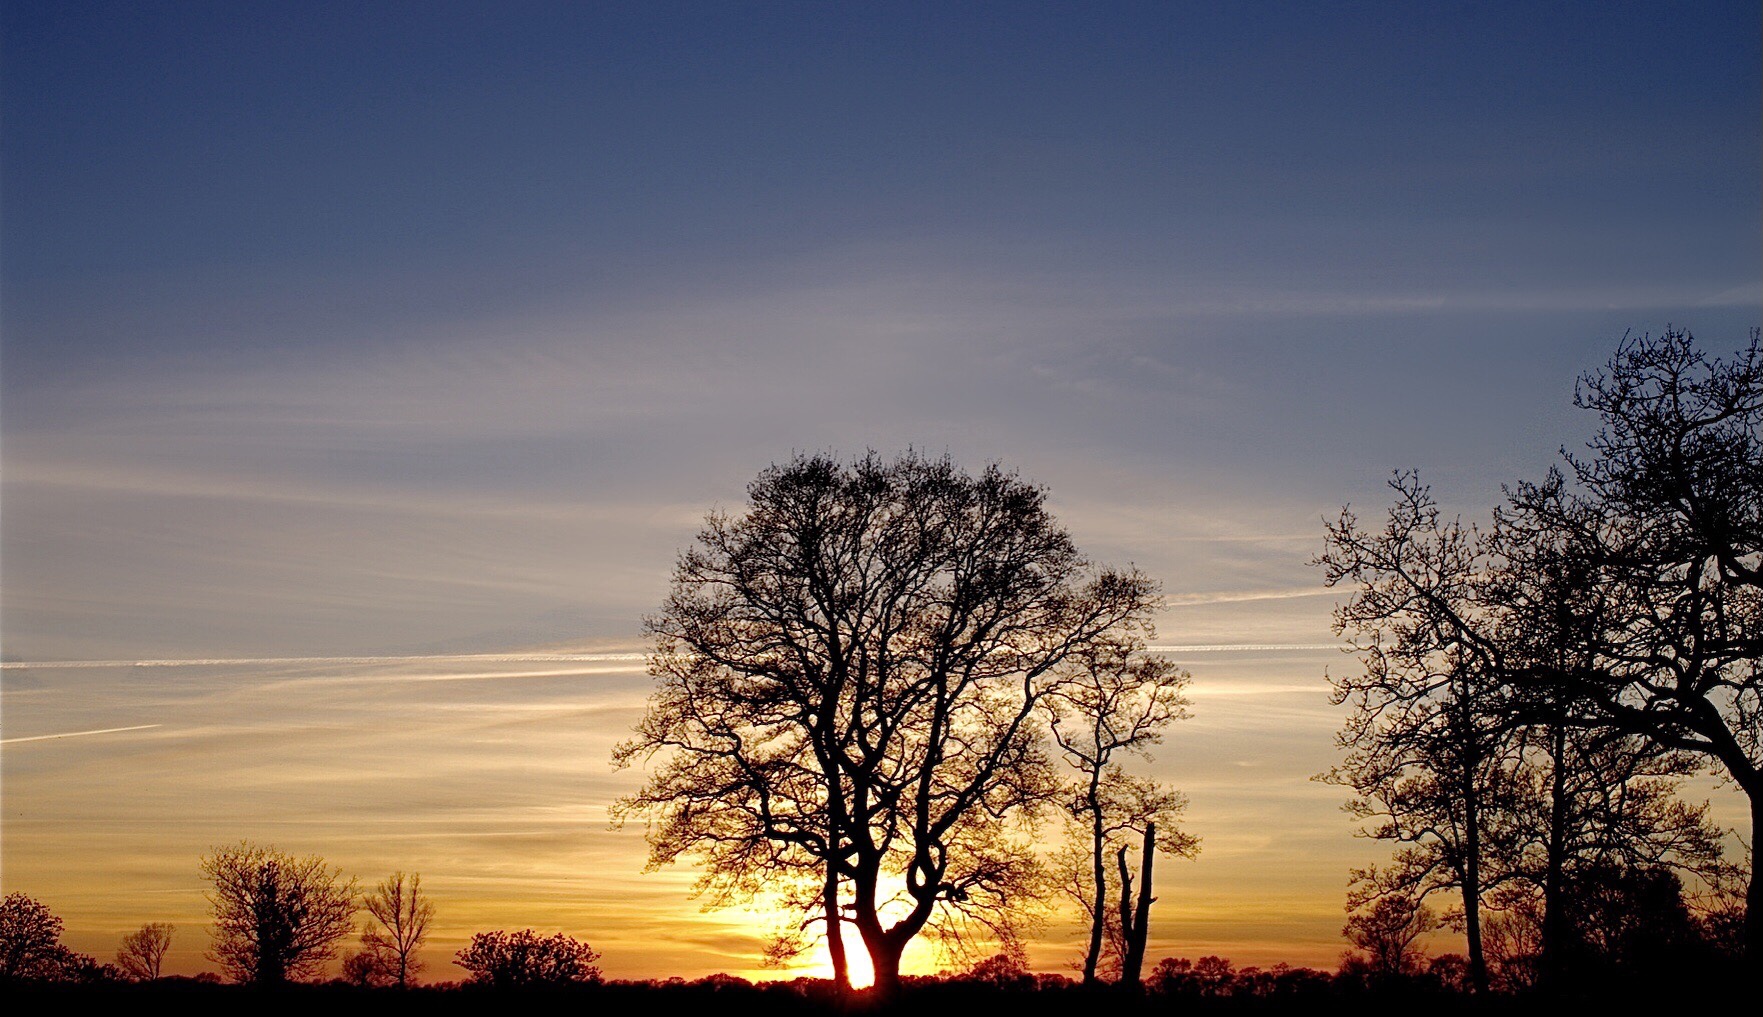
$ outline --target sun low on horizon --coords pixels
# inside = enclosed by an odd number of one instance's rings
[[[1720,364],[1742,363],[1763,314],[1760,10],[1739,0],[1666,8],[1573,1],[1383,8],[1294,3],[770,3],[148,2],[0,6],[0,887],[46,905],[70,949],[105,963],[146,922],[173,925],[167,974],[218,972],[204,859],[241,842],[322,859],[364,893],[394,872],[418,874],[434,908],[418,981],[458,982],[474,935],[527,929],[589,943],[609,980],[831,978],[821,927],[779,898],[706,889],[700,853],[652,866],[647,815],[619,812],[667,758],[615,762],[665,687],[655,637],[691,555],[791,464],[883,462],[1019,481],[1069,539],[1084,569],[1144,577],[1144,604],[1122,615],[1145,660],[1187,673],[1185,709],[1121,764],[1147,787],[1183,796],[1178,828],[1198,850],[1157,855],[1143,962],[1219,957],[1240,968],[1341,968],[1351,890],[1393,859],[1338,779],[1353,702],[1330,683],[1367,671],[1327,555],[1343,518],[1374,533],[1403,496],[1485,531],[1519,486],[1570,466],[1599,432],[1586,380],[1643,337],[1687,335]],[[960,944],[915,936],[901,963],[909,975],[965,970],[1000,952],[1032,972],[1081,976],[1090,918],[1057,882],[1028,883],[1010,943],[975,926]],[[1710,851],[1740,865],[1751,841],[1748,800],[1714,762],[1661,764]],[[1044,787],[1040,819],[1007,828],[1038,864],[1076,840]],[[1467,950],[1444,887],[1418,941],[1430,957]],[[876,977],[851,920],[843,931],[853,984]],[[1725,892],[1711,855],[1685,886]],[[779,933],[803,936],[803,952],[768,966]],[[358,927],[321,970],[339,976]]]
[[[727,973],[754,980],[830,974],[825,948],[817,946],[780,968],[763,966],[765,943],[795,920],[762,902],[701,911],[689,862],[646,872],[643,822],[612,826],[607,808],[643,776],[611,765],[613,746],[629,737],[651,688],[641,643],[600,642],[532,651],[369,658],[6,663],[6,886],[28,888],[66,920],[70,945],[102,957],[141,922],[164,921],[177,927],[167,970],[188,975],[210,969],[200,857],[243,839],[300,855],[319,854],[368,888],[393,870],[419,873],[437,912],[422,978],[448,982],[464,974],[450,963],[473,933],[499,927],[567,932],[593,944],[609,977],[640,979]],[[1342,873],[1371,855],[1342,831],[1338,794],[1306,779],[1327,764],[1334,718],[1319,674],[1340,653],[1320,645],[1171,645],[1164,651],[1194,674],[1191,711],[1144,770],[1170,780],[1191,798],[1189,828],[1203,841],[1199,858],[1159,864],[1153,957],[1224,955],[1246,964],[1332,964],[1338,953]],[[1036,968],[1067,973],[1081,952],[1081,923],[1068,905],[1051,909],[1028,945]],[[1312,731],[1311,753],[1286,760],[1262,759],[1258,743],[1283,741],[1290,731],[1255,731],[1268,716]],[[926,974],[974,962],[926,943],[907,954],[906,970]],[[1335,850],[1297,865],[1285,860],[1287,837],[1318,841]],[[867,959],[853,930],[846,945],[854,982],[865,981]]]

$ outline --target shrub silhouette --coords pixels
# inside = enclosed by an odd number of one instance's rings
[[[585,943],[561,933],[543,937],[530,928],[516,932],[497,931],[476,934],[466,948],[457,953],[455,964],[471,972],[471,982],[501,988],[548,987],[600,981],[602,971],[593,963],[601,956]]]

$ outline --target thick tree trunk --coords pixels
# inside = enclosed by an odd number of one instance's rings
[[[1141,984],[1141,972],[1148,939],[1149,908],[1155,898],[1151,896],[1155,845],[1155,823],[1147,822],[1142,850],[1138,897],[1131,927],[1126,933],[1121,982],[1123,986],[1136,989]]]
[[[917,901],[912,912],[890,928],[882,925],[876,902],[880,855],[860,855],[853,881],[853,920],[871,961],[874,978],[870,994],[872,1002],[886,1005],[897,999],[900,992],[900,962],[905,947],[927,922],[935,903],[935,896],[927,893]]]
[[[1566,919],[1564,886],[1566,818],[1567,810],[1566,775],[1566,725],[1558,722],[1552,733],[1552,763],[1550,811],[1544,886],[1544,908],[1539,977],[1543,988],[1553,988],[1559,984],[1565,945]]]
[[[279,955],[272,952],[262,952],[261,947],[254,973],[254,983],[261,986],[279,986],[287,981],[286,971]]]
[[[872,994],[878,1002],[886,1003],[897,999],[900,992],[900,963],[906,939],[895,941],[895,937],[884,935],[874,941],[866,940],[874,972]]]
[[[825,906],[826,940],[832,968],[835,991],[840,996],[848,995],[851,988],[843,935],[843,924],[838,895],[839,880],[836,871],[829,864],[824,891]]]

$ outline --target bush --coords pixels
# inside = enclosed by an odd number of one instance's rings
[[[593,963],[601,956],[588,945],[562,933],[542,938],[532,928],[515,932],[498,931],[476,934],[466,948],[457,954],[455,964],[471,972],[471,982],[501,988],[536,987],[599,982],[602,971]]]

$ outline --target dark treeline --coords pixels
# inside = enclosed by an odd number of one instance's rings
[[[1389,981],[1280,965],[1271,969],[1208,970],[1204,959],[1187,965],[1201,973],[1188,977],[1147,976],[1139,991],[1091,985],[1060,975],[1028,975],[1012,979],[905,976],[891,1002],[867,991],[848,992],[826,979],[751,982],[724,975],[694,980],[606,981],[559,986],[500,989],[465,982],[404,988],[362,987],[341,982],[293,983],[273,989],[177,977],[147,983],[9,984],[4,991],[7,1002],[37,1012],[61,1005],[92,1005],[120,1010],[164,1007],[169,1012],[443,1014],[501,1012],[508,1008],[606,1014],[696,1013],[793,1015],[886,1013],[961,1014],[1002,1011],[1022,1015],[1068,1015],[1102,1008],[1111,1014],[1302,1013],[1310,1014],[1388,1012],[1395,1008],[1431,1014],[1554,1014],[1566,1007],[1599,1006],[1630,1013],[1633,1008],[1731,998],[1741,989],[1736,981],[1702,979],[1700,971],[1658,971],[1642,986],[1591,986],[1565,997],[1464,993],[1449,980],[1428,974]]]

